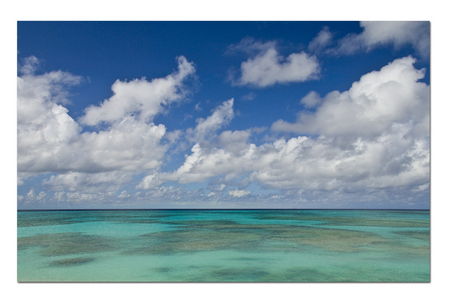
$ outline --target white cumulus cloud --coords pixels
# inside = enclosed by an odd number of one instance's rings
[[[151,121],[156,114],[162,112],[164,106],[183,98],[182,82],[196,71],[193,64],[187,61],[186,58],[182,56],[178,58],[178,72],[171,74],[164,78],[158,78],[148,81],[144,78],[140,79],[135,79],[129,82],[117,80],[112,86],[113,96],[102,103],[98,106],[91,106],[85,109],[85,114],[81,119],[81,123],[88,125],[96,125],[102,122],[111,123],[121,120],[128,115],[133,114],[140,120],[146,122]]]
[[[96,193],[104,191],[111,192],[115,192],[128,183],[132,178],[133,172],[112,171],[111,172],[95,173],[69,172],[64,174],[52,175],[47,179],[43,180],[43,185],[54,191],[79,191],[85,193]]]
[[[181,99],[180,89],[183,79],[194,72],[193,66],[184,57],[179,58],[179,71],[166,77],[148,82],[143,79],[127,83],[117,82],[113,85],[115,95],[98,107],[90,107],[81,119],[83,123],[93,125],[103,121],[110,124],[103,130],[82,132],[82,126],[68,114],[68,109],[62,105],[68,102],[68,87],[81,83],[81,77],[59,71],[36,75],[34,71],[39,62],[34,56],[26,60],[26,64],[20,68],[22,75],[17,78],[18,154],[17,160],[19,184],[31,176],[44,173],[58,173],[43,181],[52,190],[61,190],[95,192],[121,186],[132,177],[133,173],[148,171],[160,167],[168,146],[160,141],[167,134],[164,124],[156,125],[149,120],[160,111],[160,105]],[[179,133],[169,133],[167,138],[171,144]]]
[[[229,194],[234,197],[242,197],[250,194],[251,193],[250,191],[242,190],[236,190],[238,189],[229,191]]]
[[[331,44],[333,37],[333,36],[328,27],[324,27],[317,35],[309,44],[308,46],[308,50],[312,52],[318,52],[325,48],[327,46]]]
[[[237,85],[249,85],[264,88],[278,83],[283,84],[293,82],[300,82],[315,79],[320,72],[320,66],[315,56],[311,56],[304,52],[297,53],[293,53],[286,57],[279,54],[275,47],[275,42],[261,43],[257,43],[250,39],[245,39],[239,44],[234,46],[233,49],[243,50],[247,50],[247,52],[258,51],[257,55],[249,59],[241,64],[241,76],[233,83]]]
[[[258,146],[247,141],[251,131],[223,131],[213,143],[194,144],[182,167],[173,172],[161,173],[156,176],[160,182],[175,181],[182,183],[201,182],[224,175],[223,182],[244,177],[243,182],[258,182],[266,187],[285,190],[302,189],[307,194],[314,191],[329,191],[338,192],[363,190],[423,186],[429,181],[429,130],[428,126],[429,86],[419,81],[425,71],[414,69],[414,58],[406,57],[394,61],[381,69],[364,75],[345,92],[331,92],[322,99],[307,102],[318,106],[314,113],[301,114],[297,123],[292,124],[281,120],[273,124],[272,130],[280,130],[300,133],[300,136],[278,140]]]
[[[394,61],[378,71],[374,71],[361,77],[360,81],[354,83],[349,90],[341,93],[337,91],[330,92],[322,99],[322,103],[314,114],[300,113],[297,120],[294,124],[279,120],[272,125],[272,130],[277,131],[294,132],[306,134],[321,134],[329,136],[341,135],[366,136],[364,137],[376,136],[393,130],[396,124],[414,124],[415,131],[428,132],[429,108],[429,86],[419,81],[424,77],[425,70],[416,70],[413,65],[416,60],[411,57],[405,57]],[[308,105],[318,101],[310,101],[309,96],[316,98],[316,95],[308,96],[303,102]]]
[[[344,55],[348,55],[360,51],[369,51],[377,47],[384,46],[390,44],[397,48],[407,45],[411,45],[416,50],[418,54],[424,57],[429,56],[430,46],[430,22],[414,21],[367,21],[359,23],[363,29],[363,32],[359,34],[350,34],[338,41],[338,46],[329,50],[330,53]]]
[[[313,91],[309,93],[304,97],[300,100],[300,103],[304,105],[305,107],[309,108],[317,106],[321,101],[321,99],[318,93],[314,91]]]
[[[225,101],[213,111],[212,115],[208,116],[206,119],[200,118],[196,119],[197,124],[195,128],[190,128],[186,130],[189,140],[196,142],[200,142],[212,137],[215,133],[219,129],[230,122],[234,116],[233,106],[234,100],[232,97],[232,99]]]

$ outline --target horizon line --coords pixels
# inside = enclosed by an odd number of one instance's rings
[[[17,212],[43,211],[156,211],[167,210],[174,211],[178,210],[187,211],[196,211],[200,210],[209,211],[228,211],[257,210],[370,210],[377,211],[375,210],[388,211],[430,211],[430,209],[404,208],[347,208],[285,208],[236,208],[232,208],[228,209],[224,208],[155,208],[151,208],[147,209],[17,209]]]

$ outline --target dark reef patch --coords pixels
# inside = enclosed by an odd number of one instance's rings
[[[152,269],[159,273],[168,273],[172,271],[172,268],[168,267],[160,267]]]
[[[40,254],[46,256],[55,256],[72,254],[83,253],[91,253],[109,251],[113,250],[114,248],[112,240],[108,238],[94,235],[85,235],[81,233],[57,233],[53,234],[43,234],[27,237],[18,238],[17,242],[18,246],[18,250],[25,249],[29,247],[40,247]]]
[[[74,258],[70,259],[66,259],[54,261],[49,264],[50,266],[55,267],[67,267],[76,266],[84,264],[91,262],[95,260],[94,258]]]
[[[257,281],[263,281],[263,278],[270,273],[260,268],[250,267],[248,268],[224,268],[213,270],[209,272],[207,277],[208,281],[223,282],[232,281],[236,282]]]
[[[132,243],[136,247],[124,251],[123,254],[149,255],[167,255],[184,252],[208,251],[217,250],[256,251],[260,249],[275,251],[292,252],[305,251],[306,248],[315,247],[328,251],[358,252],[366,251],[365,247],[381,244],[390,241],[376,234],[353,230],[324,228],[311,226],[268,224],[241,224],[233,222],[217,221],[182,222],[187,226],[169,232],[157,232],[142,235]]]
[[[430,241],[430,233],[427,229],[427,231],[395,231],[395,233],[409,237],[425,241]]]

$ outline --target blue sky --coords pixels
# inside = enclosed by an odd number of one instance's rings
[[[18,22],[18,209],[73,208],[429,208],[429,169],[430,151],[429,138],[430,38],[428,22]]]

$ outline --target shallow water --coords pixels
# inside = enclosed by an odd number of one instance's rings
[[[117,211],[18,211],[18,282],[291,282],[430,282],[430,228],[429,211],[347,210],[125,210]]]

